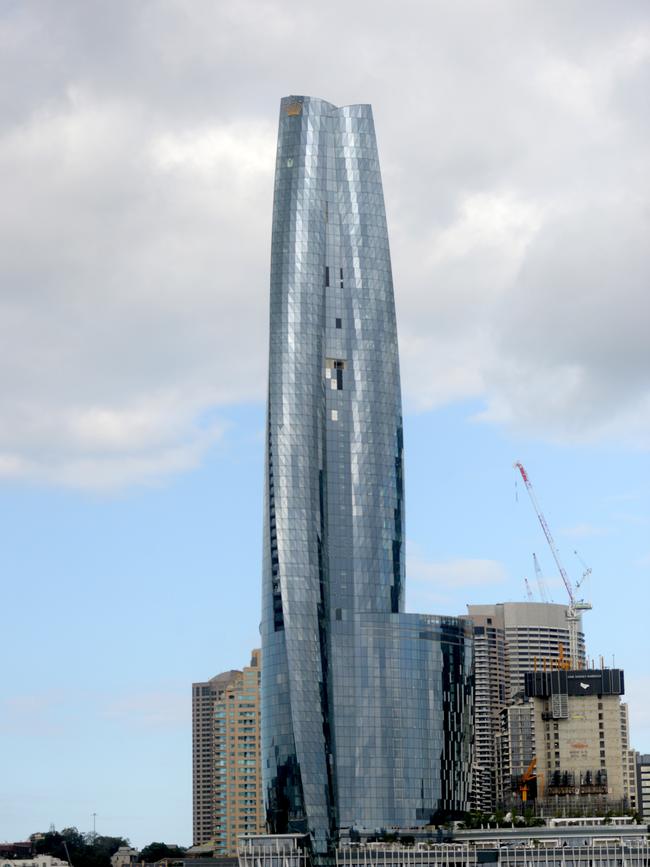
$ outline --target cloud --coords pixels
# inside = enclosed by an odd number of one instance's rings
[[[407,548],[406,569],[408,601],[408,610],[419,611],[426,611],[437,606],[457,607],[456,613],[461,613],[467,601],[467,589],[472,587],[472,592],[476,592],[480,588],[490,588],[506,583],[508,575],[503,563],[487,559],[449,559],[441,561],[433,561],[425,558],[415,545],[410,544]]]
[[[410,580],[454,587],[475,587],[479,586],[501,584],[506,581],[507,574],[503,565],[497,561],[485,559],[454,559],[436,562],[424,560],[417,556],[410,556],[407,562],[408,576]]]
[[[648,319],[648,121],[645,106],[650,74],[650,23],[646,4],[597,5],[586,18],[580,4],[567,3],[559,12],[534,3],[475,5],[408,2],[399,17],[391,4],[304,4],[254,0],[186,5],[176,0],[97,6],[73,0],[62,10],[34,3],[9,4],[0,23],[3,80],[13,82],[5,96],[0,131],[0,232],[0,334],[5,362],[0,373],[0,473],[6,478],[97,488],[150,482],[196,465],[217,440],[225,406],[263,398],[265,389],[268,271],[276,114],[280,96],[295,90],[324,96],[335,102],[371,101],[375,111],[391,236],[406,406],[422,410],[470,397],[485,403],[479,420],[560,442],[614,441],[637,448],[650,446],[649,348],[643,328]],[[336,43],[337,63],[322,49]],[[206,416],[217,426],[206,434]]]
[[[561,535],[574,538],[586,538],[600,536],[605,536],[611,533],[610,529],[593,525],[585,522],[570,527],[562,528],[559,531]]]
[[[67,709],[65,698],[58,690],[46,690],[38,693],[23,693],[6,698],[0,702],[0,731],[10,735],[28,735],[36,737],[46,736],[46,737],[63,735],[66,730],[66,722],[65,718]]]
[[[99,714],[103,717],[130,728],[134,727],[140,729],[176,728],[187,727],[189,720],[189,712],[186,691],[181,694],[177,691],[159,691],[118,695],[104,703],[99,710]]]
[[[121,727],[136,729],[182,728],[187,726],[189,710],[186,689],[161,688],[133,693],[114,691],[110,694],[88,690],[83,695],[86,721],[96,721],[107,720]],[[75,707],[70,695],[60,690],[45,690],[10,697],[0,703],[0,731],[13,734],[28,734],[38,737],[44,736],[67,737],[78,723]]]
[[[264,343],[261,306],[255,304],[227,254],[213,243],[213,233],[234,251],[236,240],[230,220],[256,204],[250,201],[251,178],[259,169],[264,140],[258,129],[230,127],[219,137],[209,130],[187,132],[187,139],[145,130],[130,109],[97,104],[91,94],[72,90],[57,114],[38,114],[25,125],[0,138],[0,173],[7,178],[8,195],[0,219],[8,250],[4,257],[0,331],[9,361],[0,374],[0,472],[1,476],[91,488],[116,487],[157,478],[195,466],[222,432],[223,423],[204,424],[212,408],[262,395],[264,361],[258,350]],[[268,241],[259,238],[250,246],[264,252]],[[204,155],[214,150],[219,158],[212,165]],[[248,267],[255,256],[242,257]]]
[[[625,699],[629,704],[630,724],[630,736],[631,746],[638,749],[642,752],[647,752],[650,747],[650,677],[626,672],[625,681],[626,694]]]

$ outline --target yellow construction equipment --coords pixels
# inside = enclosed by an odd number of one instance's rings
[[[538,758],[534,757],[522,777],[519,784],[519,792],[522,802],[525,804],[528,798],[529,784],[532,780],[536,780],[535,770]]]

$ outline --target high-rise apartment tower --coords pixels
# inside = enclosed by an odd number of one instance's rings
[[[253,650],[249,667],[223,673],[206,682],[193,684],[194,845],[212,842],[215,855],[236,855],[239,834],[262,832],[265,828],[262,797],[260,763],[260,691],[261,655],[259,650]]]
[[[381,178],[371,108],[365,104],[339,108],[318,98],[286,97],[281,104],[275,182],[271,270],[269,390],[267,415],[262,626],[262,755],[267,816],[272,832],[309,832],[316,853],[329,850],[340,827],[412,826],[467,809],[469,783],[471,630],[457,619],[404,614],[404,500],[402,416],[394,299]]]
[[[192,706],[193,822],[193,845],[203,844],[212,840],[214,832],[214,814],[213,797],[214,775],[213,732],[215,702],[230,681],[240,673],[236,669],[219,674],[205,682],[192,683]]]

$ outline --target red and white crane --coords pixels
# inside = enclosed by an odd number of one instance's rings
[[[539,505],[531,482],[526,470],[521,462],[517,462],[513,465],[519,472],[523,480],[543,531],[550,549],[563,581],[569,598],[569,604],[566,616],[568,621],[570,658],[573,665],[577,666],[580,659],[578,633],[578,628],[580,621],[579,611],[591,610],[592,606],[589,602],[576,598],[575,590],[562,564],[558,550],[547,522]]]

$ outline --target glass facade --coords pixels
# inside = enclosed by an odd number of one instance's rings
[[[275,182],[271,268],[270,349],[266,449],[262,634],[264,664],[262,680],[262,754],[267,816],[272,833],[309,832],[316,852],[328,851],[340,827],[416,826],[427,823],[433,815],[459,812],[467,807],[469,781],[471,632],[457,620],[404,613],[404,493],[401,400],[394,299],[381,178],[371,108],[366,105],[338,107],[309,97],[286,97],[281,104]]]

